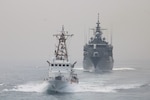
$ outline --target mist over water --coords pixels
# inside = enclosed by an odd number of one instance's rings
[[[83,66],[76,66],[75,71],[77,72],[79,79],[79,84],[74,84],[70,86],[62,88],[59,93],[51,94],[47,92],[48,86],[50,84],[43,80],[47,77],[48,73],[48,72],[47,68],[43,67],[38,67],[38,68],[34,66],[32,67],[24,67],[26,68],[21,67],[17,69],[13,69],[8,73],[1,73],[0,78],[0,95],[2,98],[2,100],[10,100],[10,98],[14,98],[11,100],[15,100],[19,98],[25,98],[29,100],[33,100],[34,97],[38,100],[42,100],[44,97],[44,100],[48,100],[51,98],[58,100],[62,100],[62,98],[68,100],[72,99],[73,100],[79,99],[86,100],[91,100],[92,98],[96,98],[93,100],[99,100],[103,94],[103,99],[112,100],[116,100],[114,99],[118,98],[118,100],[126,100],[126,98],[132,98],[132,100],[136,100],[138,98],[145,98],[145,100],[149,100],[146,98],[150,98],[148,94],[150,91],[150,81],[148,77],[149,73],[149,65],[145,64],[124,64],[118,65],[113,68],[112,72],[106,73],[101,73],[85,72],[82,67]],[[15,72],[15,75],[12,73],[11,72]],[[5,70],[7,72],[6,70],[8,70],[6,67]],[[15,77],[13,76],[19,76],[17,77],[13,78]],[[142,65],[142,69],[141,71],[141,67]],[[29,74],[24,74],[27,73]]]

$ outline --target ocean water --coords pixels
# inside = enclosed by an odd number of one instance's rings
[[[61,93],[51,94],[47,93],[46,90],[48,85],[49,84],[43,80],[48,76],[48,65],[47,67],[25,66],[11,66],[7,67],[3,66],[0,67],[0,100],[150,100],[150,63],[148,62],[121,62],[115,64],[112,72],[106,73],[95,73],[87,72],[83,71],[82,66],[76,66],[75,70],[78,75],[79,79],[79,84],[75,85],[72,87],[63,89]]]

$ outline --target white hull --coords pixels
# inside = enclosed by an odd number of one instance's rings
[[[73,84],[77,84],[77,83],[72,83],[68,81],[62,81],[62,80],[49,80],[48,82],[49,82],[49,85],[47,90],[48,93],[64,93],[64,92],[67,92],[67,90],[66,89],[70,89],[70,87],[73,87]],[[68,91],[69,91],[69,90]]]
[[[61,89],[65,88],[68,84],[68,82],[67,81],[57,80],[52,80],[48,81],[49,83],[48,92],[60,92],[61,90]]]

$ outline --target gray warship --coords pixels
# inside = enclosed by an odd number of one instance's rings
[[[72,37],[74,35],[72,34],[68,34],[68,32],[64,31],[64,27],[62,27],[62,30],[60,34],[56,34],[54,35],[58,40],[58,46],[57,44],[55,52],[55,56],[54,59],[53,57],[51,61],[47,61],[47,62],[49,65],[49,75],[47,79],[46,80],[49,84],[47,91],[49,93],[64,92],[63,89],[67,87],[71,87],[74,84],[78,84],[78,82],[79,80],[77,75],[74,70],[74,65],[75,67],[76,62],[72,63],[70,61],[68,55],[67,49],[66,42],[68,38],[68,37]]]
[[[84,71],[100,72],[111,71],[113,67],[114,62],[113,55],[113,48],[112,44],[109,44],[105,39],[105,37],[102,37],[102,30],[104,30],[100,28],[99,15],[98,13],[98,20],[96,24],[97,24],[96,29],[94,29],[93,34],[94,32],[94,36],[84,45],[83,54],[84,58],[83,56],[83,67]]]

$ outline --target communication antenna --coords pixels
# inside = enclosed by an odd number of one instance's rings
[[[111,33],[110,31],[111,39],[111,46],[113,42],[113,40],[112,42],[113,36],[113,24],[111,27]]]
[[[86,34],[85,25],[84,28],[84,42],[86,45],[87,41],[87,32]]]

